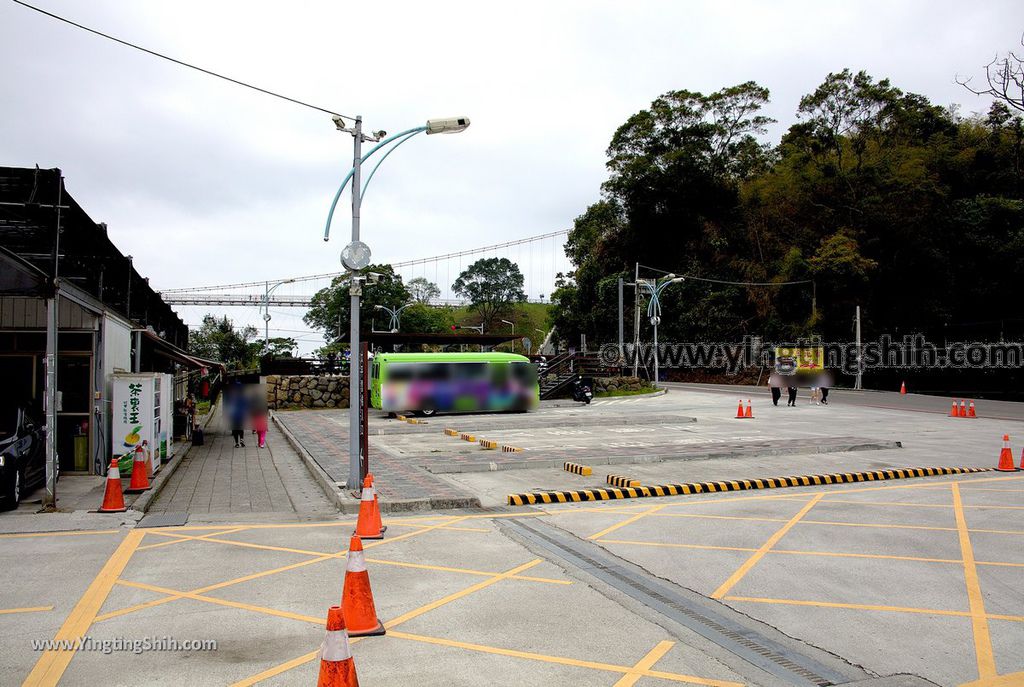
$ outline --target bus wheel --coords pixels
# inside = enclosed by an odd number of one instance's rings
[[[436,408],[432,405],[428,404],[424,404],[424,406],[418,411],[421,416],[428,417],[433,416],[436,412]]]

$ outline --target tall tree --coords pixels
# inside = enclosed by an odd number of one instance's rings
[[[310,307],[303,319],[307,325],[323,331],[325,341],[348,340],[350,329],[350,307],[349,276],[341,275],[333,280],[330,286],[320,290],[313,296]],[[401,278],[388,263],[368,266],[359,272],[365,277],[372,273],[380,275],[377,283],[369,284],[364,281],[360,303],[360,318],[361,330],[369,329],[369,324],[374,314],[375,306],[379,304],[391,308],[397,308],[409,301],[410,295]]]
[[[418,303],[426,305],[440,296],[441,292],[437,285],[423,277],[415,277],[408,282],[407,287],[412,299]]]
[[[453,292],[468,299],[470,303],[470,308],[478,313],[485,328],[489,328],[497,317],[510,312],[514,304],[525,301],[527,296],[523,290],[524,278],[518,266],[506,258],[483,258],[475,262],[462,272],[452,286]]]
[[[203,317],[202,325],[197,329],[192,329],[189,333],[189,352],[203,358],[220,361],[232,369],[240,369],[252,367],[262,345],[262,341],[256,341],[258,331],[252,326],[236,328],[227,316],[218,317],[208,314]]]

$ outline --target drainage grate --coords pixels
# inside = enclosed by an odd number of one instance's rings
[[[869,674],[849,665],[844,674],[812,657],[790,648],[754,629],[747,627],[738,620],[742,615],[695,593],[689,598],[680,590],[668,588],[656,578],[628,564],[619,564],[620,560],[599,547],[550,526],[538,522],[525,523],[518,519],[511,519],[501,524],[566,561],[600,579],[654,610],[659,612],[757,667],[791,684],[825,686],[870,678]]]

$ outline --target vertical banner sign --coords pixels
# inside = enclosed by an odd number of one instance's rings
[[[159,437],[159,408],[154,406],[159,394],[153,376],[137,375],[115,375],[113,381],[113,403],[114,411],[111,441],[112,456],[120,459],[122,470],[130,470],[135,449],[145,441],[150,449],[158,445]]]

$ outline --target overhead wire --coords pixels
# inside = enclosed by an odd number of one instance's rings
[[[333,110],[293,98],[213,71],[178,59],[92,28],[28,3],[21,0],[12,0],[12,2],[56,20],[95,35],[150,55],[222,80],[280,99],[308,108],[355,122],[355,117],[339,113]]]

